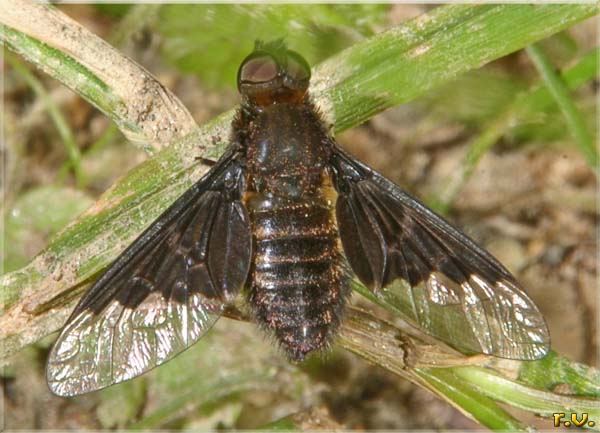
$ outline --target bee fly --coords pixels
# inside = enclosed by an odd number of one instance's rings
[[[400,308],[407,321],[463,352],[527,360],[542,358],[549,349],[549,334],[541,313],[508,271],[495,258],[403,190],[341,149],[329,134],[309,96],[310,67],[303,58],[279,41],[266,44],[257,42],[255,49],[242,63],[236,80],[243,102],[232,124],[231,145],[209,172],[181,196],[106,270],[79,302],[54,345],[47,364],[47,381],[56,395],[71,396],[97,390],[134,377],[164,363],[200,339],[223,313],[224,309],[241,291],[256,322],[277,340],[292,361],[301,361],[310,353],[325,348],[338,331],[349,294],[349,281],[353,276],[380,298],[399,284],[406,296]]]

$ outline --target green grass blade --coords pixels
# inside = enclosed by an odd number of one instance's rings
[[[592,367],[574,362],[551,352],[548,356],[543,359],[533,363],[523,363],[522,367],[519,373],[519,380],[529,385],[539,388],[551,390],[558,386],[568,384],[570,391],[575,394],[596,399],[600,402],[600,371]]]
[[[598,399],[561,395],[529,387],[502,376],[489,369],[469,366],[471,367],[458,367],[453,369],[453,373],[459,378],[468,382],[473,385],[483,394],[495,400],[527,411],[545,416],[550,416],[554,413],[558,413],[568,411],[589,413],[591,419],[600,419],[600,403]]]
[[[600,48],[595,48],[586,53],[571,66],[567,68],[561,73],[560,78],[564,83],[569,91],[572,92],[577,89],[593,80],[598,74],[598,64],[600,52]],[[536,112],[544,110],[554,103],[554,99],[547,86],[542,82],[536,85],[531,94],[522,98],[519,102],[517,110],[521,116],[528,112]]]
[[[554,101],[547,87],[537,83],[528,90],[519,94],[512,103],[497,116],[487,123],[482,132],[473,139],[469,145],[469,149],[460,168],[448,182],[446,189],[441,193],[439,198],[434,198],[435,208],[439,213],[446,213],[460,191],[472,175],[480,160],[498,140],[508,132],[512,126],[517,125],[533,113],[538,113],[545,110]],[[595,49],[585,55],[573,66],[563,72],[561,76],[569,90],[574,90],[594,79],[597,75],[597,65],[599,50]]]
[[[53,102],[48,93],[40,82],[15,56],[7,52],[4,57],[8,62],[25,81],[42,101],[66,148],[70,165],[73,169],[76,181],[76,185],[81,189],[85,184],[85,178],[81,166],[81,153],[77,144],[74,136],[66,120],[58,106]]]
[[[142,131],[135,123],[126,121],[121,114],[125,109],[125,102],[113,92],[109,85],[98,77],[91,71],[80,64],[77,60],[61,51],[50,46],[15,29],[2,25],[0,35],[1,39],[10,50],[18,54],[41,69],[48,74],[62,82],[104,113],[115,122],[128,138],[135,142],[143,140],[139,138],[134,138],[142,135]]]
[[[566,120],[570,131],[584,156],[591,167],[596,169],[598,166],[598,151],[588,130],[582,115],[577,108],[570,94],[567,86],[555,71],[553,66],[540,47],[535,44],[527,47],[527,52],[543,79],[546,85],[562,112]]]
[[[427,381],[431,386],[448,399],[452,404],[463,412],[483,425],[493,430],[500,431],[529,431],[529,428],[524,424],[518,421],[506,411],[498,406],[493,401],[476,390],[468,386],[463,379],[455,374],[454,369],[417,369],[416,374]]]
[[[398,28],[392,29],[355,45],[321,64],[316,69],[315,91],[331,82],[338,84],[331,89],[329,98],[334,109],[335,128],[338,132],[359,124],[382,110],[414,99],[462,73],[479,67],[491,61],[560,31],[580,20],[597,13],[597,4],[577,5],[489,4],[485,5],[451,5],[436,8]]]

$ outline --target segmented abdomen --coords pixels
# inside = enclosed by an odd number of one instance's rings
[[[253,248],[254,258],[251,273],[250,303],[258,323],[272,331],[290,357],[295,360],[302,360],[307,353],[324,347],[339,325],[347,293],[347,284],[341,265],[341,253],[331,205],[319,194],[310,198],[284,199],[257,194],[247,203],[253,227]]]

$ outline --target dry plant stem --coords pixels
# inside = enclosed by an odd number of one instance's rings
[[[370,362],[425,388],[432,390],[433,386],[416,373],[418,368],[424,369],[438,367],[468,366],[473,364],[483,366],[489,357],[483,356],[468,357],[464,355],[455,355],[445,350],[439,345],[429,345],[419,339],[405,333],[392,324],[377,318],[371,314],[358,308],[350,306],[347,310],[337,342],[343,348],[365,359]]]
[[[498,401],[530,412],[549,416],[553,413],[564,411],[568,408],[581,412],[589,412],[591,420],[597,418],[600,410],[600,402],[594,399],[572,395],[560,395],[547,390],[534,388],[512,378],[517,378],[521,372],[522,362],[511,360],[503,360],[483,355],[469,356],[455,355],[438,345],[429,345],[419,338],[408,334],[391,324],[355,307],[349,307],[337,343],[341,346],[366,360],[431,391],[451,404],[467,416],[481,422],[488,417],[497,419],[490,424],[484,423],[488,427],[495,424],[499,429],[522,430],[527,426],[512,418],[493,402]],[[481,404],[475,403],[479,399]]]
[[[121,117],[130,124],[138,126],[141,133],[120,125],[122,131],[132,142],[140,144],[149,152],[157,151],[174,139],[182,137],[195,129],[197,125],[189,112],[174,95],[157,81],[151,74],[138,64],[123,55],[104,41],[58,10],[51,6],[27,0],[1,0],[0,5],[0,23],[37,40],[70,56],[108,86],[123,103]]]
[[[459,384],[453,383],[453,377],[449,376],[448,381],[441,380],[437,377],[436,368],[430,368],[423,364],[423,361],[439,359],[449,355],[438,346],[428,346],[421,341],[401,332],[394,326],[356,308],[349,308],[338,341],[341,346],[366,360],[431,391],[462,412],[467,417],[480,421],[488,416],[495,420],[495,425],[504,430],[521,431],[525,430],[525,426],[516,420],[488,399],[478,407],[468,380]],[[467,356],[450,357],[455,361],[449,361],[446,365],[466,365],[472,363]],[[475,357],[482,364],[486,357]],[[440,369],[441,373],[446,369]]]
[[[446,367],[472,365],[484,365],[490,357],[479,355],[468,357],[452,350],[444,348],[440,343],[432,345],[421,339],[407,333],[390,323],[375,317],[370,313],[359,308],[351,306],[347,308],[346,314],[337,343],[342,347],[392,371],[410,380],[416,380],[410,374],[408,368]]]

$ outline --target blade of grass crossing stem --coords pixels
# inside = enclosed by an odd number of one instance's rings
[[[589,132],[582,115],[577,108],[565,83],[555,71],[554,67],[541,48],[534,43],[526,48],[528,54],[560,109],[564,116],[568,127],[572,135],[589,165],[596,170],[598,169],[598,152],[593,142],[592,136]]]
[[[437,394],[444,396],[448,401],[465,413],[469,415],[478,422],[493,430],[504,431],[528,431],[528,427],[514,418],[507,412],[498,406],[494,401],[472,388],[461,378],[455,375],[451,369],[443,368],[433,368],[421,369],[414,369],[414,373],[435,390]]]
[[[593,367],[575,362],[559,355],[554,352],[550,352],[546,357],[536,362],[531,362],[525,363],[521,366],[518,377],[520,381],[533,387],[552,390],[559,384],[568,384],[571,392],[578,395],[594,398],[600,402],[600,371]]]
[[[589,413],[590,419],[600,419],[600,403],[597,399],[573,398],[567,395],[560,395],[550,392],[533,388],[499,375],[491,370],[486,368],[468,366],[470,367],[457,367],[452,370],[454,374],[465,381],[477,387],[480,392],[495,400],[530,412],[549,416],[554,413],[568,411]]]

